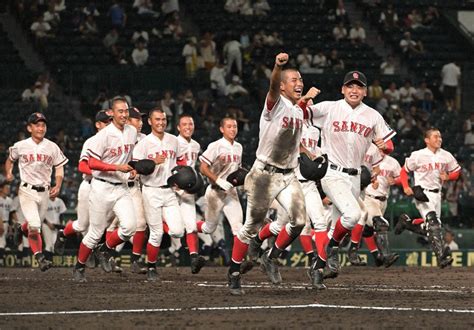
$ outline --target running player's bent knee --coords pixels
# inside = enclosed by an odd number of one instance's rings
[[[217,221],[216,223],[212,223],[207,221],[206,220],[202,227],[202,232],[206,234],[211,234],[216,230],[217,226]]]
[[[35,235],[40,233],[41,231],[41,229],[37,227],[30,227],[29,225],[28,230],[29,234],[31,234]]]
[[[136,223],[132,223],[127,226],[121,227],[119,231],[119,235],[122,240],[126,241],[128,240],[135,234],[136,230]]]
[[[150,234],[148,242],[152,245],[156,247],[159,247],[161,244],[163,233],[156,233],[150,232]]]
[[[184,236],[184,228],[181,228],[177,230],[175,229],[170,229],[168,232],[169,235],[174,238],[180,238]]]
[[[348,229],[352,229],[358,222],[362,215],[362,213],[360,209],[356,209],[345,212],[341,218],[341,223],[344,227]]]
[[[372,219],[375,232],[379,232],[388,231],[389,227],[389,225],[388,221],[384,218],[380,216],[376,216]]]

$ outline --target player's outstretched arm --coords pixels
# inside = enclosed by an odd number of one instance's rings
[[[281,75],[283,67],[288,61],[289,57],[287,53],[279,53],[275,59],[275,64],[271,76],[270,81],[270,85],[267,100],[267,109],[271,109],[278,100],[280,96],[280,89]]]

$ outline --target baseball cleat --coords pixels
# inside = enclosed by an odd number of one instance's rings
[[[232,274],[228,272],[227,276],[228,278],[228,284],[231,296],[232,295],[238,296],[246,294],[245,293],[244,291],[241,287],[241,282],[240,284],[241,278],[241,274],[237,272],[233,273]]]
[[[56,240],[54,246],[54,252],[59,255],[63,255],[64,254],[66,239],[64,235],[63,231],[62,229],[58,231],[57,234]]]
[[[95,251],[95,255],[101,266],[103,270],[107,273],[108,273],[112,272],[112,266],[110,263],[110,259],[111,257],[107,247],[105,243],[99,245]]]
[[[384,266],[384,261],[385,259],[379,252],[376,257],[374,259],[375,265],[378,267],[382,266],[383,264]]]
[[[387,256],[384,257],[384,261],[383,261],[385,268],[389,268],[391,266],[399,259],[399,255],[395,253],[392,253]]]
[[[339,247],[333,246],[335,247],[330,247],[329,244],[326,248],[327,256],[327,265],[330,271],[334,273],[339,273],[340,268],[339,257]]]
[[[191,257],[191,270],[192,274],[197,274],[200,272],[201,268],[205,266],[206,262],[206,260],[201,256],[197,254],[192,254]]]
[[[357,252],[357,249],[349,249],[348,254],[348,259],[352,266],[366,266],[367,264],[366,262],[361,259]]]
[[[257,242],[257,236],[250,241],[250,242],[248,250],[248,256],[252,259],[256,259],[260,256],[261,252],[261,244],[258,240]]]
[[[337,278],[339,273],[338,272],[334,272],[330,270],[326,267],[323,272],[323,279],[332,279]]]
[[[87,282],[87,280],[85,276],[85,268],[74,268],[73,271],[73,280],[74,282],[83,283]]]
[[[114,257],[111,257],[109,260],[109,262],[112,268],[112,272],[117,273],[122,273],[123,271],[122,267],[119,266],[116,261]]]
[[[147,274],[147,270],[148,271],[145,265],[144,265],[138,261],[133,261],[131,265],[131,272],[137,274]]]
[[[394,231],[395,235],[400,235],[406,228],[406,223],[411,221],[410,217],[406,214],[401,214],[399,217],[397,224],[395,226]]]
[[[44,272],[45,271],[52,267],[52,262],[46,259],[44,255],[41,253],[37,253],[35,256],[39,265],[40,270]]]
[[[152,268],[148,268],[147,275],[147,280],[151,282],[152,282],[156,281],[158,277],[157,272],[157,271],[156,267]]]
[[[312,267],[307,270],[307,274],[310,279],[312,287],[318,290],[323,290],[327,288],[325,284],[323,282],[324,277],[323,273],[323,269],[313,269]]]
[[[270,259],[269,256],[269,252],[271,251],[269,251],[262,254],[261,259],[261,264],[262,270],[267,273],[268,276],[270,280],[273,284],[281,284],[282,280],[281,273],[280,275],[278,264],[278,260],[276,259]]]
[[[439,263],[439,267],[442,269],[446,267],[451,265],[452,264],[454,260],[451,256],[447,256],[447,257],[440,261]]]
[[[252,260],[244,260],[240,266],[240,272],[241,274],[245,274],[252,270],[255,264],[256,263]]]

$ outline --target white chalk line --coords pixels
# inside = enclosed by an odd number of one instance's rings
[[[224,311],[247,310],[268,310],[291,309],[317,308],[326,309],[347,309],[385,311],[416,312],[456,313],[474,314],[474,309],[437,308],[422,308],[404,307],[382,306],[362,306],[346,305],[324,304],[316,304],[273,305],[239,306],[226,306],[204,307],[182,308],[164,308],[142,309],[125,309],[103,310],[62,311],[38,312],[8,312],[0,313],[0,316],[6,317],[7,316],[45,316],[68,315],[103,314],[139,313],[179,312],[186,311]]]

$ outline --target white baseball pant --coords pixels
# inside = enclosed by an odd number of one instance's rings
[[[367,219],[366,224],[370,226],[373,226],[373,220],[372,222],[373,217],[380,216],[378,217],[383,217],[384,214],[387,206],[387,201],[381,201],[372,197],[371,196],[366,194],[364,200],[363,200],[365,207],[367,211]]]
[[[434,211],[435,212],[438,219],[442,218],[441,217],[441,193],[436,193],[425,190],[424,193],[425,193],[429,200],[428,202],[422,202],[415,200],[415,205],[423,219],[426,219],[426,215],[430,212]]]
[[[243,217],[243,211],[238,196],[236,187],[226,191],[212,188],[210,184],[206,190],[205,196],[207,205],[205,213],[205,222],[202,227],[202,233],[212,234],[216,230],[221,212],[225,215],[231,227],[233,235],[236,235],[242,227]]]
[[[91,182],[87,181],[88,180],[83,180],[80,185],[78,191],[78,200],[76,209],[77,213],[77,219],[73,222],[72,226],[75,232],[79,232],[83,233],[88,229],[89,225],[89,195],[91,188]]]
[[[47,211],[49,198],[49,189],[43,192],[39,192],[28,187],[24,187],[22,182],[19,188],[18,195],[22,212],[23,212],[25,218],[28,222],[29,229],[35,229],[39,232],[41,232],[42,219],[44,219]]]
[[[42,225],[42,234],[44,245],[44,250],[53,253],[54,251],[54,246],[57,236],[57,230],[55,229],[50,229],[44,222]]]
[[[195,195],[184,192],[180,192],[180,194],[177,194],[181,215],[184,222],[186,233],[190,233],[197,232],[197,225],[196,221],[197,217],[196,212],[196,208]]]
[[[5,249],[6,245],[6,236],[8,232],[9,226],[8,221],[4,221],[3,224],[4,231],[3,234],[0,235],[0,249]]]

